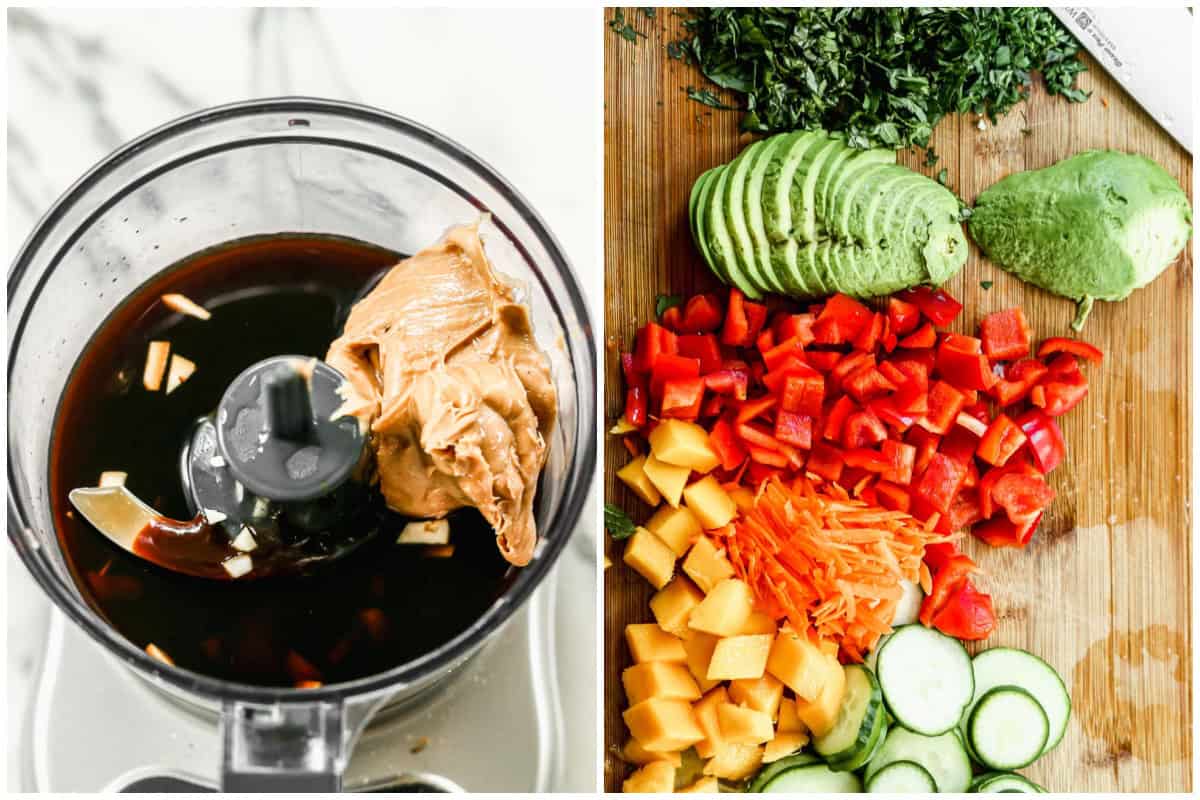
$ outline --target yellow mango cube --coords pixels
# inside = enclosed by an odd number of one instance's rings
[[[718,583],[735,575],[734,569],[726,556],[724,549],[719,549],[712,539],[701,534],[693,543],[683,562],[683,570],[706,594]]]
[[[701,603],[705,596],[685,576],[677,576],[651,598],[650,607],[659,626],[665,631],[683,639],[689,638],[692,632],[688,625],[689,620],[696,607]]]
[[[626,762],[643,765],[658,761],[666,761],[678,769],[682,764],[681,753],[677,751],[671,752],[653,752],[646,750],[636,738],[631,737],[626,742],[621,752],[622,757]]]
[[[707,431],[697,424],[677,419],[667,419],[660,422],[649,435],[650,450],[660,461],[694,470],[700,473],[707,473],[719,464],[720,460],[710,443]]]
[[[729,780],[741,780],[750,776],[761,767],[764,749],[761,745],[743,744],[725,742],[703,768],[703,774]]]
[[[623,718],[632,736],[637,739],[647,751],[655,752],[684,750],[705,738],[694,716],[691,705],[687,701],[652,697],[623,711]]]
[[[710,758],[714,756],[718,747],[723,743],[717,710],[718,706],[728,703],[730,698],[724,685],[718,685],[693,704],[693,711],[697,722],[703,733],[705,738],[695,744],[696,753],[702,758]]]
[[[769,716],[763,712],[730,703],[717,705],[717,715],[722,737],[725,741],[742,744],[762,744],[773,738],[775,733],[773,724]]]
[[[720,791],[718,780],[714,777],[710,776],[706,776],[698,779],[688,786],[677,790],[676,793],[706,793],[715,794]]]
[[[706,677],[713,680],[757,679],[763,676],[774,637],[763,634],[755,635],[723,637],[718,641],[711,659]]]
[[[739,633],[740,635],[761,634],[769,634],[773,639],[777,632],[777,626],[775,620],[763,611],[754,611],[743,628]]]
[[[740,580],[731,578],[721,581],[714,586],[693,611],[688,621],[688,625],[691,629],[713,634],[717,636],[734,636],[743,628],[753,611],[754,600],[752,591],[748,585]]]
[[[652,532],[671,548],[677,557],[682,557],[702,535],[702,530],[693,513],[686,507],[660,507],[644,526]]]
[[[644,467],[647,459],[645,455],[637,457],[617,471],[616,475],[623,482],[640,498],[651,506],[657,506],[661,500],[660,494],[644,471]]]
[[[819,695],[826,683],[838,677],[845,678],[841,675],[842,669],[836,658],[824,653],[806,637],[785,629],[777,635],[771,648],[767,663],[766,670],[794,692],[798,700],[813,700]]]
[[[845,678],[844,671],[839,664],[835,678],[827,681],[816,699],[809,701],[796,698],[796,714],[812,734],[817,737],[823,736],[831,730],[837,719],[845,688]]]
[[[669,762],[660,760],[649,763],[637,770],[624,781],[622,787],[622,793],[674,793],[675,774],[676,768]]]
[[[784,698],[780,701],[777,725],[777,730],[780,734],[785,733],[803,733],[807,734],[807,728],[800,720],[796,712],[796,701],[790,698]]]
[[[650,582],[656,589],[660,589],[670,581],[675,568],[675,556],[669,547],[648,530],[639,526],[627,541],[623,556],[623,561]]]
[[[666,632],[657,624],[649,623],[625,625],[625,639],[632,657],[636,663],[641,663],[658,661],[687,663],[687,655],[682,640],[675,636]]]
[[[693,512],[704,529],[710,530],[722,527],[730,522],[737,513],[737,506],[713,476],[709,475],[683,489],[683,496],[687,505]]]
[[[693,631],[688,639],[683,640],[683,645],[686,655],[686,663],[688,668],[701,690],[706,692],[721,681],[716,680],[708,680],[707,674],[712,655],[719,638],[710,634]]]
[[[670,698],[691,701],[701,698],[701,692],[685,665],[668,662],[652,661],[634,665],[625,669],[622,674],[622,683],[630,705],[634,705],[652,697]]]
[[[767,673],[756,679],[740,679],[732,680],[729,685],[729,692],[731,700],[736,703],[765,713],[773,720],[778,716],[783,696],[783,683]]]
[[[652,452],[643,465],[643,472],[663,498],[672,507],[679,507],[683,491],[691,472],[689,468],[672,465],[659,461]]]
[[[810,740],[806,733],[792,732],[777,732],[775,737],[764,745],[763,763],[771,763],[801,750]]]

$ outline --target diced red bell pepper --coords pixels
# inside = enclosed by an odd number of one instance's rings
[[[978,446],[979,438],[969,431],[961,426],[956,425],[951,430],[940,442],[938,452],[964,465],[970,464]]]
[[[721,462],[722,468],[728,471],[732,471],[742,464],[748,455],[745,449],[735,435],[733,427],[727,418],[723,417],[714,424],[709,434],[709,441]]]
[[[960,389],[986,390],[997,380],[986,357],[982,355],[982,349],[980,341],[974,338],[955,334],[946,334],[938,348],[937,359],[937,367],[941,377]]]
[[[874,488],[878,504],[887,509],[907,512],[911,505],[911,498],[907,489],[894,483],[887,481],[885,472],[884,479],[875,484]]]
[[[699,417],[703,400],[704,388],[704,382],[700,377],[694,378],[669,380],[665,382],[662,396],[661,417],[666,418],[676,418],[690,420],[694,420]]]
[[[927,322],[912,333],[898,340],[898,347],[903,348],[919,349],[926,348],[932,348],[936,343],[936,332],[932,324]]]
[[[747,396],[749,379],[748,370],[724,368],[709,373],[704,376],[706,388],[717,394],[739,400],[745,400]]]
[[[809,472],[831,481],[836,481],[841,477],[844,467],[844,461],[841,453],[837,448],[823,442],[819,442],[814,445],[810,454],[806,468]]]
[[[915,330],[920,322],[920,310],[915,304],[904,301],[897,297],[891,297],[888,302],[887,311],[891,332],[899,336],[903,336]]]
[[[965,429],[977,438],[982,437],[988,428],[987,424],[981,421],[974,416],[964,411],[958,414],[955,421],[956,425]]]
[[[1041,390],[1036,398],[1030,398],[1050,416],[1054,417],[1063,415],[1079,404],[1088,393],[1089,388],[1086,378],[1076,364],[1073,370],[1062,368],[1052,362],[1047,373],[1033,390]],[[1064,355],[1055,359],[1069,359],[1074,362],[1072,356]]]
[[[752,342],[756,338],[763,329],[767,321],[769,310],[765,305],[748,301],[744,301],[744,309],[747,319],[749,338]]]
[[[642,373],[649,373],[653,371],[661,355],[674,355],[677,351],[676,335],[660,325],[651,322],[646,324],[638,334],[633,365],[634,371]]]
[[[863,327],[870,323],[872,312],[865,306],[844,294],[838,293],[828,299],[815,324],[831,321],[835,322],[844,342],[856,337]]]
[[[861,469],[871,473],[882,474],[890,468],[890,461],[878,450],[863,447],[847,449],[843,454],[843,459],[846,466]]]
[[[789,463],[788,457],[783,453],[777,450],[763,448],[748,444],[747,449],[749,453],[749,457],[755,462],[769,466],[779,468],[786,468]]]
[[[935,569],[930,565],[933,571],[931,591],[923,600],[919,613],[919,619],[923,625],[930,626],[938,613],[944,608],[951,598],[967,581],[970,575],[979,569],[967,555],[956,553],[947,558]]]
[[[874,350],[882,337],[886,316],[877,312],[871,316],[870,321],[863,325],[858,334],[852,338],[852,343],[855,349],[868,352]]]
[[[779,393],[783,390],[787,377],[794,375],[820,377],[820,373],[802,360],[802,356],[792,355],[776,367],[762,376],[762,382],[771,393]]]
[[[960,489],[967,472],[965,464],[947,456],[942,452],[934,454],[917,485],[915,493],[944,515],[949,510],[951,502]]]
[[[686,303],[678,329],[680,332],[693,334],[702,333],[712,333],[720,329],[723,318],[723,309],[718,295],[709,293],[692,296]]]
[[[868,409],[849,414],[846,418],[842,432],[842,443],[847,449],[869,447],[884,441],[887,437],[887,429],[879,418]]]
[[[764,481],[774,478],[782,474],[780,469],[763,464],[757,461],[751,460],[746,471],[745,479],[751,487],[756,487]]]
[[[877,368],[885,378],[897,387],[899,387],[910,381],[910,376],[891,361],[882,361],[877,366]]]
[[[924,419],[916,424],[936,434],[946,434],[953,427],[958,415],[966,405],[966,398],[963,393],[945,381],[939,380],[933,384],[928,393],[928,410]]]
[[[1069,381],[1086,380],[1079,366],[1078,360],[1070,354],[1058,354],[1046,362],[1047,372],[1047,379],[1059,379]]]
[[[1042,518],[1042,512],[1018,523],[1014,523],[1005,516],[998,516],[987,520],[975,526],[971,532],[977,538],[993,547],[1023,548],[1030,541]]]
[[[681,356],[699,359],[700,365],[700,374],[705,375],[721,368],[722,360],[720,348],[717,338],[714,334],[682,334],[677,337],[677,353]]]
[[[674,380],[685,380],[700,377],[700,363],[698,359],[663,353],[656,358],[650,381],[650,395],[652,399],[661,399],[666,382]]]
[[[932,626],[949,636],[962,640],[985,640],[995,628],[996,620],[991,596],[977,591],[972,582],[968,580],[951,596],[932,620]]]
[[[866,366],[876,367],[876,362],[874,353],[852,352],[839,361],[835,367],[830,371],[829,376],[835,385],[839,386],[848,377]]]
[[[804,348],[798,336],[778,343],[768,351],[762,353],[762,359],[768,371],[772,371],[791,358],[795,358],[804,361]]]
[[[989,391],[1001,407],[1011,405],[1023,399],[1029,393],[1031,389],[1047,372],[1048,368],[1040,362],[1029,358],[1025,358],[1008,365],[1005,371],[1005,376],[994,384]]]
[[[975,492],[964,490],[956,495],[946,516],[948,529],[953,532],[958,531],[973,525],[983,519],[977,496]]]
[[[786,375],[780,399],[780,408],[786,411],[794,412],[814,418],[820,415],[824,400],[825,388],[825,379],[819,374],[810,375],[794,374]]]
[[[774,408],[777,402],[777,398],[773,395],[764,395],[764,396],[748,400],[742,403],[736,415],[735,421],[740,424],[747,422],[759,416],[764,414]]]
[[[1035,386],[1030,390],[1029,397],[1032,404],[1040,409],[1044,409],[1047,403],[1046,396],[1046,391],[1044,386],[1039,384]]]
[[[660,318],[662,326],[673,332],[679,332],[682,321],[682,312],[678,306],[671,306],[664,311]]]
[[[980,440],[976,454],[984,461],[994,466],[1003,466],[1025,443],[1027,438],[1018,426],[1005,413],[1000,413],[993,420]]]
[[[981,323],[981,336],[983,351],[990,360],[1012,360],[1028,356],[1030,344],[1030,329],[1023,312],[1019,306],[1005,311],[996,312],[985,317]]]
[[[1060,429],[1054,420],[1039,409],[1034,408],[1017,417],[1015,421],[1027,437],[1028,448],[1033,457],[1034,463],[1043,474],[1047,474],[1061,463],[1066,453],[1066,446]]]
[[[926,545],[923,559],[930,569],[935,573],[944,567],[952,557],[959,554],[958,546],[952,541],[944,541]]]
[[[785,341],[792,338],[798,338],[803,346],[813,342],[814,338],[812,330],[815,318],[812,314],[784,314],[773,327],[776,341]]]
[[[895,384],[888,380],[878,368],[871,366],[865,366],[851,375],[843,382],[843,388],[860,403],[864,403],[873,397],[893,391],[897,388]]]
[[[841,360],[844,354],[836,351],[806,351],[806,358],[809,364],[819,371],[827,374],[831,372]]]
[[[856,405],[848,395],[840,395],[826,416],[823,431],[824,438],[834,441],[840,441],[846,418],[856,409]]]
[[[992,497],[992,488],[1003,477],[1010,474],[1042,475],[1021,450],[1003,466],[990,468],[982,475],[976,488],[976,492],[979,499],[981,512],[985,520],[995,516],[997,509]]]
[[[1039,347],[1037,353],[1038,358],[1044,359],[1049,355],[1056,353],[1069,353],[1099,365],[1103,360],[1103,352],[1091,344],[1082,341],[1064,337],[1052,337],[1045,340]]]
[[[706,394],[701,408],[700,417],[706,419],[718,417],[724,412],[727,401],[725,397],[715,394]]]
[[[917,306],[925,317],[938,327],[946,327],[955,319],[962,310],[963,306],[953,297],[941,289],[936,289],[923,286],[899,292],[898,297]]]
[[[721,341],[725,344],[735,346],[747,346],[755,340],[750,331],[750,325],[746,311],[746,301],[741,291],[736,288],[731,288],[728,305],[724,322],[721,332]]]
[[[640,428],[646,424],[648,417],[648,394],[645,379],[641,378],[627,389],[624,413],[626,421],[631,425]]]
[[[1011,473],[1002,477],[992,486],[991,496],[994,503],[1004,509],[1010,521],[1020,523],[1043,511],[1054,499],[1055,493],[1042,476],[1035,476],[1017,473]]]
[[[761,353],[765,353],[771,350],[775,345],[776,339],[774,333],[771,329],[763,329],[755,339],[755,347]]]
[[[941,439],[938,435],[934,434],[919,426],[915,426],[908,431],[905,436],[905,442],[915,447],[916,454],[913,467],[913,476],[921,476],[927,468],[933,456],[937,452]]]
[[[917,450],[913,445],[889,439],[881,443],[881,452],[888,465],[883,472],[883,479],[904,486],[910,485],[912,479]]]
[[[785,443],[804,450],[812,449],[813,421],[812,417],[784,410],[779,410],[776,415],[774,434],[775,438]]]
[[[923,416],[923,412],[919,413],[901,408],[896,399],[898,395],[875,397],[868,403],[868,407],[888,426],[898,432],[906,431]]]
[[[771,450],[784,450],[779,441],[775,439],[772,432],[754,423],[738,423],[735,427],[735,432],[742,442],[748,446]]]
[[[635,368],[634,353],[621,353],[620,355],[622,370],[627,387],[636,383],[644,375]]]

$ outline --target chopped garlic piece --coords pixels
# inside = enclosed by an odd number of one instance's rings
[[[226,462],[222,455],[215,455],[210,458],[209,463],[211,467],[216,468],[223,468],[226,466]]]
[[[182,294],[174,293],[161,295],[161,299],[164,304],[173,310],[180,313],[195,317],[202,320],[207,320],[211,318],[211,314],[208,310],[197,304],[189,298]]]
[[[232,542],[232,547],[242,552],[250,552],[257,548],[257,544],[252,531],[248,526],[242,526],[237,536]]]
[[[408,523],[402,531],[396,541],[399,544],[444,545],[448,543],[450,531],[448,521],[443,519],[435,520],[416,521]]]
[[[158,391],[161,387],[164,373],[166,369],[170,350],[170,343],[166,341],[151,341],[148,346],[147,355],[143,375],[143,386],[150,391]]]
[[[168,371],[166,393],[169,394],[179,387],[183,383],[196,371],[196,366],[194,362],[177,354],[172,354],[170,361],[170,367]]]
[[[101,473],[98,483],[99,487],[111,487],[124,486],[128,477],[126,472],[122,471],[106,471]]]
[[[222,566],[232,578],[236,579],[250,572],[253,568],[253,563],[251,557],[246,554],[242,554],[229,558],[222,562]]]
[[[225,513],[215,509],[206,509],[202,509],[202,513],[207,523],[213,525],[218,524],[227,519],[227,515]]]
[[[152,642],[145,647],[145,652],[153,658],[168,665],[174,666],[174,662],[168,654]]]

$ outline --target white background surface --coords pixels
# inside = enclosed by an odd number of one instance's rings
[[[9,265],[39,216],[81,174],[118,145],[166,121],[206,106],[270,95],[309,94],[367,103],[428,125],[467,147],[501,172],[545,218],[570,257],[593,310],[593,325],[600,325],[600,154],[602,143],[600,88],[601,10],[463,11],[288,9],[197,9],[193,10],[8,10],[8,92],[7,257]],[[6,546],[7,613],[8,786],[16,785],[15,757],[25,705],[37,665],[48,613],[48,603]],[[586,711],[588,728],[595,728],[595,581],[593,567],[596,532],[588,517],[559,568],[577,570],[581,581],[558,581],[590,594],[572,604],[580,623],[578,642],[561,642],[561,672],[581,676],[568,682],[565,706]],[[585,761],[596,764],[594,748]]]

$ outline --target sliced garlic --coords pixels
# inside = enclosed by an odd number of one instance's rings
[[[111,487],[124,486],[128,476],[126,472],[122,471],[105,471],[100,474],[98,486],[102,488],[105,487]]]
[[[183,383],[196,371],[196,367],[195,363],[188,359],[177,354],[172,354],[170,361],[170,366],[167,377],[166,393],[169,395]]]
[[[210,509],[204,508],[202,512],[206,522],[211,525],[219,524],[227,519],[227,515],[225,513],[215,509]]]
[[[161,299],[164,304],[173,310],[180,313],[195,317],[202,320],[207,320],[211,318],[211,314],[208,310],[197,304],[189,298],[182,294],[174,293],[161,295]]]
[[[232,542],[232,547],[244,553],[251,552],[257,548],[257,543],[255,538],[251,529],[243,525],[238,534]]]
[[[428,520],[411,522],[406,525],[396,540],[397,544],[444,545],[449,542],[450,534],[450,528],[447,520]]]
[[[166,341],[151,341],[148,346],[146,360],[143,373],[143,386],[150,391],[158,391],[161,387],[170,352],[170,343]]]
[[[236,579],[250,572],[253,568],[253,563],[251,557],[246,554],[241,554],[227,559],[222,562],[222,566],[232,578]]]

